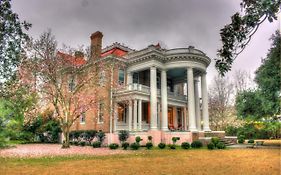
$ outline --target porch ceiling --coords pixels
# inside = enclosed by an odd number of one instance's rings
[[[186,79],[186,74],[187,76],[186,69],[187,68],[178,68],[176,69],[171,69],[167,71],[167,75],[168,77],[173,79],[176,78],[182,78]],[[201,71],[196,69],[194,69],[194,76],[196,76],[200,75]]]

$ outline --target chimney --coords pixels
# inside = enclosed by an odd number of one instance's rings
[[[100,31],[96,31],[98,32],[93,33],[90,38],[91,38],[91,59],[89,60],[94,60],[100,57],[101,55],[102,43],[102,39],[103,35]]]

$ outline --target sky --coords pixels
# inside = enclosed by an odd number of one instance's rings
[[[103,48],[115,42],[119,42],[133,49],[141,49],[151,44],[156,44],[159,42],[168,49],[192,46],[205,52],[213,61],[208,68],[207,80],[209,85],[217,72],[214,66],[217,51],[221,45],[219,32],[226,24],[230,23],[230,16],[237,12],[241,12],[240,5],[240,0],[152,0],[72,0],[13,0],[12,4],[12,8],[19,16],[21,20],[25,20],[31,23],[32,27],[28,32],[33,38],[37,38],[43,32],[50,28],[57,39],[60,48],[64,44],[76,48],[83,45],[86,46],[90,45],[90,34],[96,31],[100,31],[104,34],[103,41]],[[231,77],[236,70],[244,70],[250,73],[254,76],[254,73],[261,63],[261,58],[265,58],[268,51],[271,45],[270,37],[278,28],[280,24],[276,20],[273,24],[266,21],[260,27],[243,53],[236,58],[232,71],[228,73],[227,77]]]

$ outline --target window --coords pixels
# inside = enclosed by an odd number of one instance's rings
[[[98,106],[98,123],[103,123],[104,119],[104,103],[102,102],[100,102]]]
[[[139,81],[139,73],[135,73],[137,72],[133,73],[133,83],[137,83],[138,85]]]
[[[75,77],[74,76],[70,76],[69,79],[68,84],[68,88],[70,92],[73,92],[75,89],[76,84],[75,79]]]
[[[119,69],[118,74],[118,81],[120,85],[124,84],[124,77],[125,79],[124,73],[124,69]]]
[[[105,84],[105,71],[103,70],[99,72],[99,82],[100,86],[104,86]]]
[[[80,124],[85,124],[85,118],[86,116],[84,111],[80,116]]]

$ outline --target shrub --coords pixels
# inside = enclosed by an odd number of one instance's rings
[[[138,150],[140,147],[139,143],[135,142],[131,144],[130,147],[132,150]]]
[[[112,149],[116,149],[120,146],[118,144],[114,143],[113,143],[109,145],[109,148]]]
[[[243,135],[239,135],[238,138],[238,143],[243,144],[245,141],[245,136]]]
[[[166,146],[166,144],[164,143],[159,143],[158,146],[160,149],[164,149]]]
[[[97,136],[99,142],[100,140],[101,144],[104,140],[105,138],[105,133],[103,131],[99,131],[96,136]]]
[[[154,146],[153,145],[151,142],[147,142],[146,144],[146,148],[149,149],[150,149]]]
[[[79,144],[79,142],[77,141],[73,141],[73,144],[76,146],[80,145]]]
[[[138,143],[139,145],[140,141],[144,140],[140,138],[142,137],[138,136],[135,138],[136,143]]]
[[[129,137],[129,132],[125,130],[120,130],[118,134],[119,141],[122,142],[120,143],[126,142]]]
[[[201,148],[203,146],[202,142],[199,141],[199,140],[195,140],[197,141],[193,141],[191,144],[191,147],[194,148]]]
[[[170,144],[167,146],[171,149],[176,149],[176,145],[174,144]]]
[[[224,143],[220,142],[217,144],[217,148],[220,149],[225,149],[225,147],[226,147]]]
[[[151,142],[153,137],[152,136],[148,136],[148,140]]]
[[[86,144],[86,142],[84,141],[80,141],[79,144],[81,146],[85,146]]]
[[[221,140],[217,137],[213,137],[212,136],[211,141],[214,145],[216,148],[216,146],[219,142]]]
[[[250,139],[249,138],[248,143],[252,143],[251,144],[255,142],[255,140],[254,139]]]
[[[185,149],[189,149],[190,148],[190,144],[188,142],[184,142],[181,144],[181,148]]]
[[[177,141],[181,139],[178,137],[172,137],[172,140],[173,144],[176,144]]]
[[[125,150],[127,150],[128,146],[129,148],[129,143],[127,142],[123,142],[122,144],[122,148]]]
[[[100,141],[96,141],[92,143],[93,148],[97,148],[101,147],[101,142]]]
[[[210,150],[213,150],[215,147],[214,143],[210,142],[212,143],[207,144],[207,148]]]

